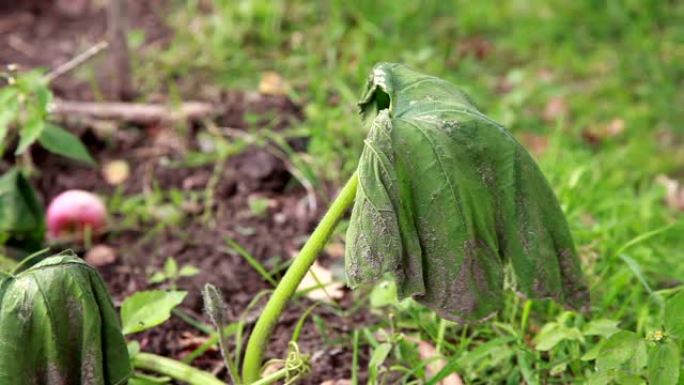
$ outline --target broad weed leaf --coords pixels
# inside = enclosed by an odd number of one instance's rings
[[[554,348],[559,343],[563,341],[581,341],[583,337],[580,331],[576,328],[568,327],[562,324],[555,323],[551,323],[544,326],[540,332],[535,338],[536,349],[542,351],[548,351]]]
[[[456,86],[438,78],[421,74],[399,64],[380,63],[373,69],[360,105],[364,123],[369,131],[358,167],[359,186],[347,234],[346,255],[346,271],[351,286],[380,280],[389,275],[396,280],[400,299],[412,297],[447,319],[458,321],[477,321],[491,316],[502,307],[505,263],[511,263],[517,291],[531,298],[553,298],[576,309],[587,305],[588,292],[567,223],[555,196],[534,160],[507,130],[482,114]]]
[[[590,322],[584,327],[583,334],[587,336],[591,336],[595,335],[607,338],[616,333],[620,331],[620,328],[618,327],[619,321],[615,320],[605,319],[598,319]]]
[[[121,308],[121,316],[124,335],[140,332],[161,324],[170,318],[171,312],[174,308],[182,302],[187,293],[183,291],[167,291],[154,290],[150,291],[143,291],[133,294],[124,301]]]
[[[625,331],[621,331],[611,336],[603,345],[597,358],[596,363],[597,370],[602,371],[619,368],[634,356],[636,351],[635,347],[643,340],[633,332]]]
[[[684,290],[680,290],[679,292],[667,301],[665,307],[664,324],[666,332],[684,341]]]
[[[185,265],[179,270],[178,275],[180,277],[191,277],[196,275],[200,273],[201,272],[197,267],[190,265]]]
[[[676,342],[669,340],[657,344],[655,348],[649,352],[648,361],[648,378],[650,384],[659,385],[675,385],[678,383],[680,366],[680,349]]]
[[[588,377],[586,381],[586,385],[606,385],[611,384],[614,377],[614,372],[599,371],[597,372],[591,373]]]
[[[388,343],[381,343],[374,349],[369,362],[369,383],[376,383],[379,375],[380,366],[384,363],[388,356],[391,350],[392,345]]]

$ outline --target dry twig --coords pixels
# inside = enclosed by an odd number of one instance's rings
[[[89,102],[56,100],[52,107],[51,112],[57,119],[76,118],[122,121],[141,124],[147,124],[161,122],[175,122],[181,120],[195,121],[218,113],[217,109],[211,104],[203,102],[185,102],[175,106],[159,104],[145,104],[118,102]]]

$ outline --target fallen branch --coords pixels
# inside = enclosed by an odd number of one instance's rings
[[[45,79],[48,83],[59,77],[72,70],[89,60],[108,47],[108,42],[104,41],[101,41],[96,44],[85,51],[66,62],[60,65],[45,75]]]
[[[196,121],[219,113],[214,105],[203,102],[187,102],[176,105],[152,104],[145,104],[118,102],[88,102],[57,100],[52,105],[51,112],[56,119],[74,119],[85,118],[101,120],[114,120],[142,124],[147,124],[159,122]]]

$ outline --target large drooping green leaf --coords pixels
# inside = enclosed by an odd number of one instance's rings
[[[7,241],[13,246],[27,249],[31,251],[39,248],[44,239],[45,230],[44,213],[43,208],[29,182],[20,170],[12,169],[0,177],[0,244]]]
[[[400,298],[411,296],[449,320],[478,321],[493,314],[501,307],[505,265],[511,263],[516,291],[533,298],[553,298],[575,308],[586,305],[588,293],[567,223],[553,192],[533,159],[508,131],[478,111],[463,92],[447,81],[415,72],[402,65],[383,63],[374,68],[360,104],[363,118],[369,132],[358,168],[359,186],[347,236],[346,271],[351,285],[377,280],[389,274],[396,280]]]
[[[131,371],[128,354],[116,312],[102,280],[96,271],[71,253],[65,253],[45,259],[22,273],[6,276],[0,280],[0,384],[27,385],[115,385],[124,384]]]

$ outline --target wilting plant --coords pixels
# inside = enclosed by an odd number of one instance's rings
[[[0,275],[0,365],[0,383],[22,385],[48,384],[53,385],[118,385],[126,382],[131,372],[130,362],[118,318],[104,283],[96,271],[69,251],[47,258],[27,269],[22,271],[24,265],[20,265],[14,273]]]
[[[447,319],[469,322],[489,318],[502,307],[505,272],[512,271],[509,277],[518,293],[530,298],[552,298],[573,308],[586,306],[588,293],[569,229],[556,197],[533,159],[508,131],[481,113],[460,89],[446,81],[419,73],[399,64],[380,63],[371,72],[360,106],[364,124],[369,133],[356,171],[343,188],[276,288],[250,336],[243,363],[242,380],[246,385],[259,381],[263,352],[280,314],[348,208],[354,206],[347,235],[345,268],[351,287],[390,276],[396,281],[400,298],[411,297]]]

